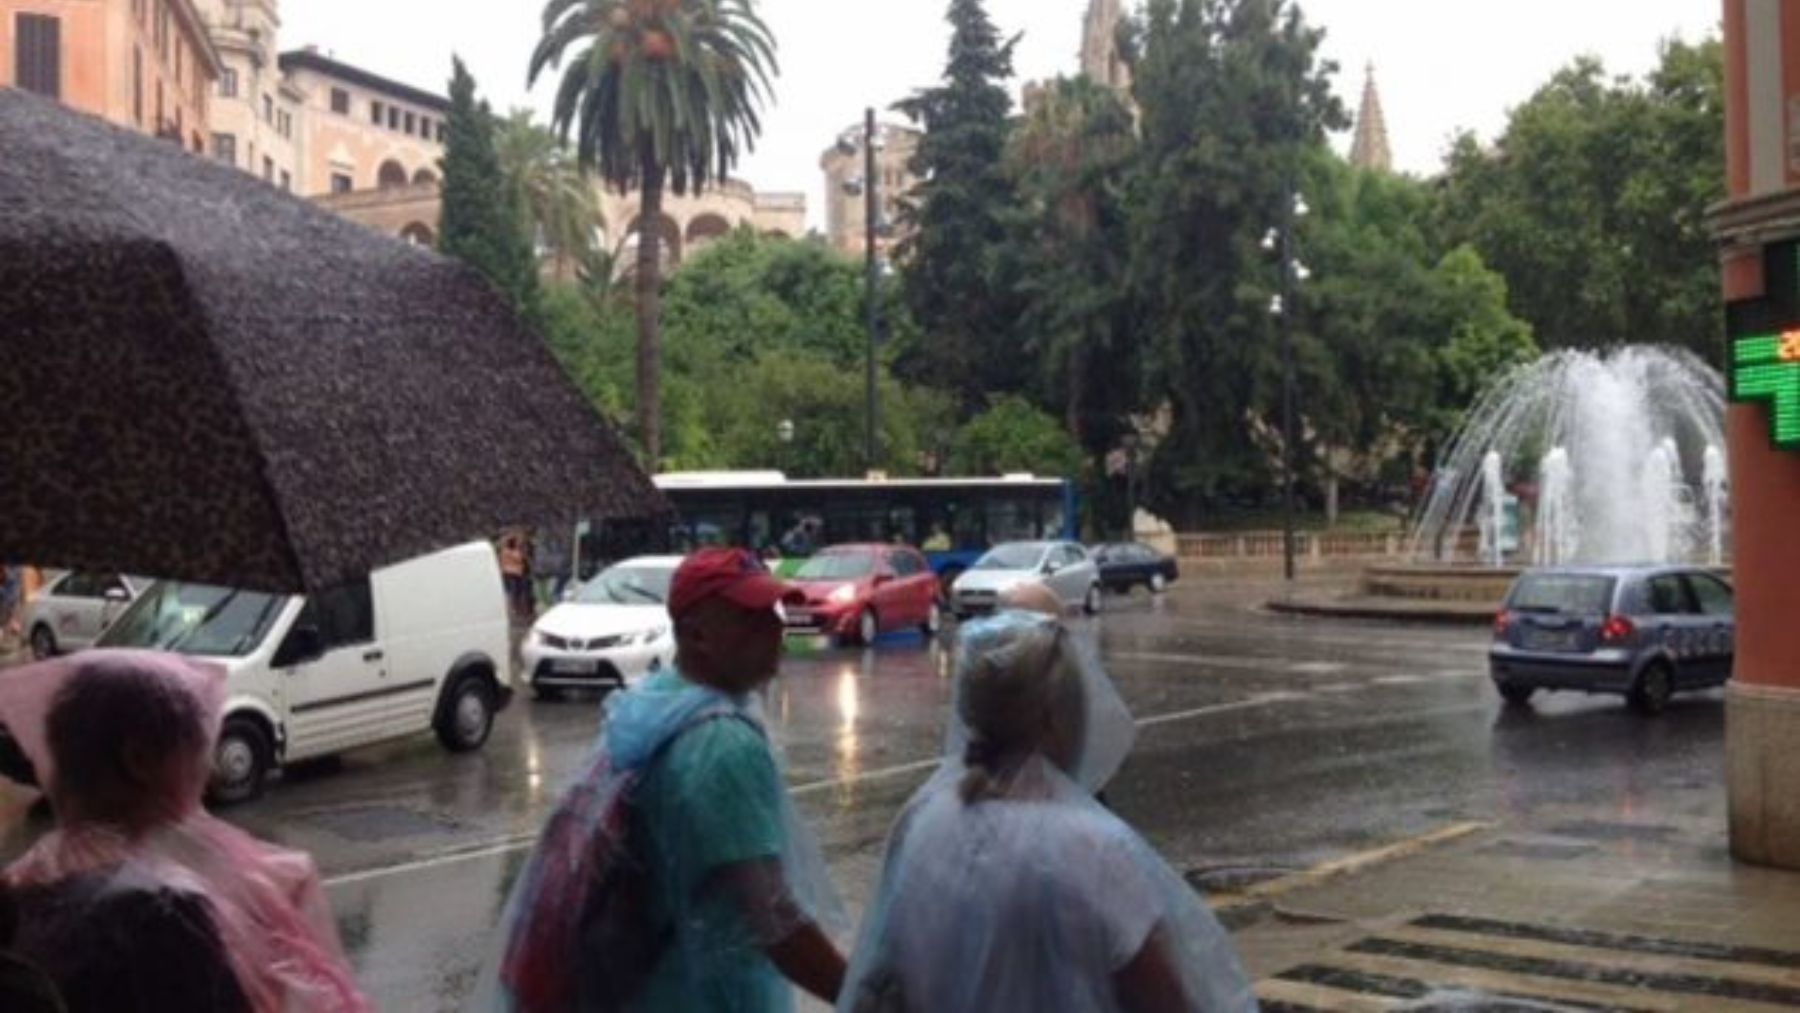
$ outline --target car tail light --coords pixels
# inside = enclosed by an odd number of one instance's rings
[[[1503,610],[1496,614],[1493,624],[1493,635],[1496,640],[1505,638],[1511,626],[1512,618],[1508,611]]]
[[[1601,643],[1612,644],[1627,642],[1635,633],[1635,626],[1627,617],[1614,615],[1607,618],[1600,631]]]

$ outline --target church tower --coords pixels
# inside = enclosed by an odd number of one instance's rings
[[[1084,28],[1081,62],[1082,73],[1092,80],[1127,94],[1131,85],[1130,70],[1120,56],[1117,40],[1118,29],[1124,18],[1123,0],[1090,0]]]
[[[1392,172],[1392,158],[1384,115],[1375,79],[1373,63],[1368,66],[1364,92],[1356,120],[1354,137],[1349,158],[1350,163],[1357,168],[1382,172]]]

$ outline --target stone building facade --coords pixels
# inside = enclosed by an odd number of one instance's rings
[[[221,68],[220,58],[193,0],[0,0],[0,85],[40,93],[120,126],[176,140],[191,151],[204,152],[208,140],[211,91]]]
[[[859,124],[845,130],[838,141],[821,155],[821,168],[825,176],[826,232],[829,244],[843,254],[860,257],[864,254],[867,216],[862,180],[866,170],[865,156],[861,147],[865,126]],[[881,221],[889,225],[885,235],[877,234],[878,251],[884,256],[904,238],[900,224],[900,204],[921,180],[910,169],[923,134],[911,127],[878,123],[876,160],[878,212]]]
[[[301,111],[304,98],[297,85],[280,72],[276,47],[280,23],[276,0],[195,0],[223,63],[211,103],[209,152],[214,159],[251,173],[289,192],[305,192],[298,175]]]

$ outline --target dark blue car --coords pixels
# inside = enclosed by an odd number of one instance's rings
[[[1094,547],[1092,554],[1099,569],[1102,583],[1109,591],[1128,593],[1139,585],[1155,593],[1160,594],[1180,576],[1177,561],[1142,543],[1114,543]]]
[[[1733,588],[1712,572],[1691,567],[1649,567],[1554,568],[1528,571],[1518,578],[1495,622],[1489,672],[1500,694],[1511,705],[1524,706],[1539,689],[1623,694],[1635,709],[1652,715],[1663,710],[1674,693],[1716,687],[1730,680],[1735,634]]]

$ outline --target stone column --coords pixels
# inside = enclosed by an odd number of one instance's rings
[[[1735,669],[1727,702],[1731,847],[1735,856],[1744,862],[1800,869],[1800,621],[1800,541],[1794,525],[1800,514],[1800,452],[1776,448],[1767,403],[1734,403],[1729,409],[1727,427],[1731,471],[1738,636]],[[1791,297],[1800,309],[1800,294],[1777,292],[1771,274],[1791,285],[1793,276],[1770,250],[1800,234],[1800,150],[1790,146],[1800,142],[1800,0],[1725,0],[1728,202],[1713,215],[1723,249],[1724,292],[1736,324],[1745,305],[1760,305],[1754,330],[1800,326],[1800,318],[1783,322],[1768,307]]]

